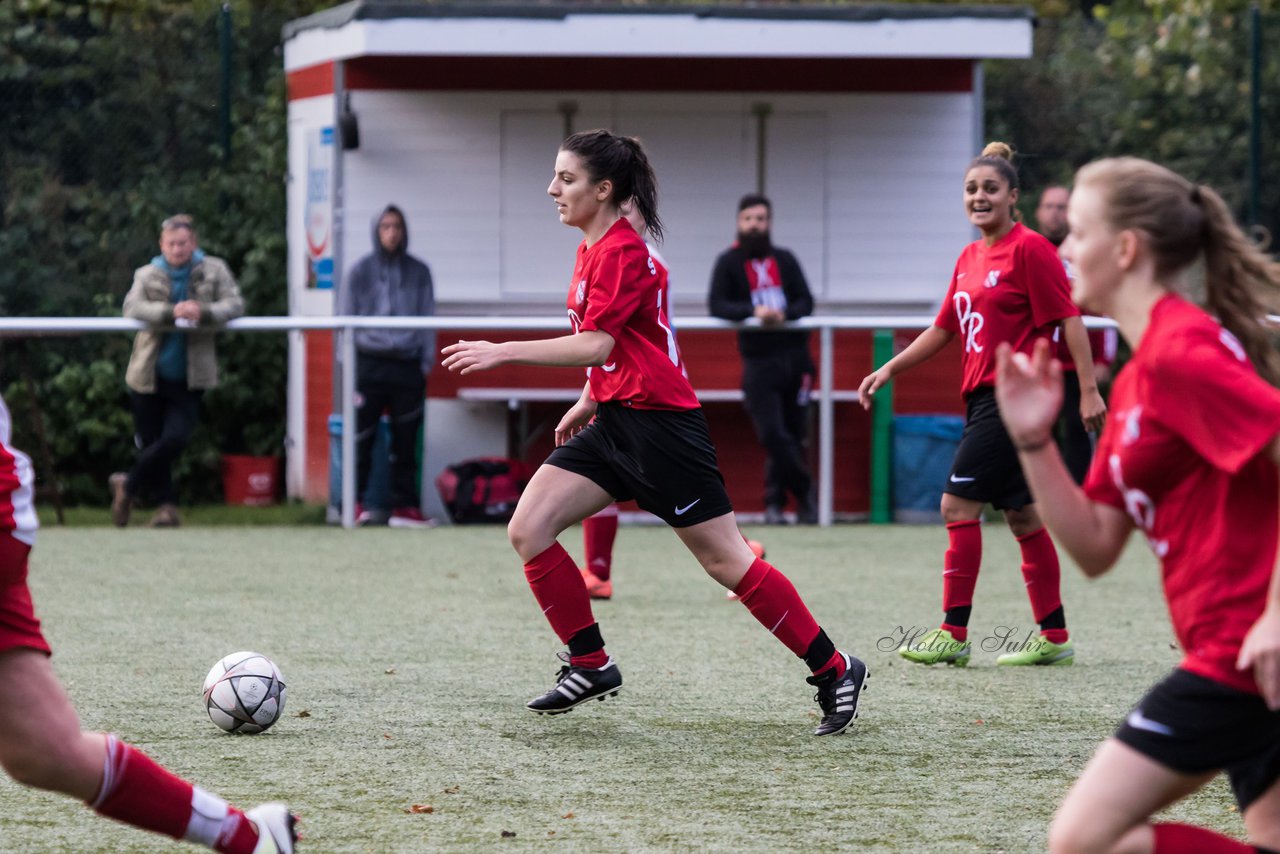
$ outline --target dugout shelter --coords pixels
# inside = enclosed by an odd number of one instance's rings
[[[760,189],[774,200],[774,241],[797,253],[822,314],[933,311],[960,249],[973,235],[960,210],[960,174],[982,144],[983,59],[1030,57],[1033,19],[1026,8],[948,5],[736,6],[423,3],[358,0],[290,23],[283,32],[289,120],[288,267],[290,312],[308,317],[333,314],[333,286],[351,263],[371,249],[371,219],[390,201],[406,210],[412,252],[432,265],[440,314],[559,317],[579,232],[560,225],[545,191],[558,142],[570,132],[601,126],[642,138],[658,173],[675,317],[702,316],[713,259],[732,241],[737,198]],[[426,474],[469,455],[517,450],[539,461],[538,400],[501,399],[511,389],[581,388],[581,372],[516,369],[459,379],[437,370],[428,389]],[[328,416],[334,411],[332,335],[293,332],[290,345],[288,494],[319,501],[329,494]],[[694,386],[709,393],[709,413],[735,504],[749,511],[758,504],[760,455],[736,401],[740,366],[731,332],[680,334]],[[851,404],[839,423],[841,447],[850,449],[839,465],[836,510],[845,515],[865,512],[866,425]],[[842,334],[838,388],[854,388],[870,363],[869,335]],[[958,409],[957,385],[947,373],[942,401],[921,400],[923,410]],[[717,416],[736,429],[716,431]],[[540,401],[560,412],[561,401]]]

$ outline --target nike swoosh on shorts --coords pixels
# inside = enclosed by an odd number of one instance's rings
[[[678,507],[674,508],[675,515],[679,516],[683,515],[695,505],[700,502],[700,498],[683,507]]]
[[[959,477],[953,474],[950,476],[950,480],[952,483],[973,482],[975,479],[975,477]]]
[[[1133,728],[1168,736],[1172,736],[1176,734],[1171,727],[1148,718],[1139,710],[1135,709],[1126,717],[1126,723]]]

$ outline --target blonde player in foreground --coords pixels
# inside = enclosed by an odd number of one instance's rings
[[[1075,272],[1072,297],[1083,309],[1113,318],[1134,352],[1111,389],[1111,411],[1083,489],[1073,482],[1050,433],[1062,397],[1061,367],[1042,340],[1031,357],[1000,345],[996,390],[1002,416],[1046,524],[1089,577],[1110,570],[1135,528],[1141,530],[1161,564],[1164,593],[1184,658],[1176,670],[1148,692],[1092,758],[1058,810],[1049,835],[1052,852],[1196,852],[1206,854],[1280,850],[1280,574],[1276,573],[1280,504],[1280,357],[1264,324],[1266,309],[1280,294],[1280,276],[1271,261],[1246,239],[1218,194],[1153,163],[1127,157],[1100,161],[1079,170],[1069,208],[1070,233],[1061,251]],[[1226,771],[1252,846],[1200,827],[1151,820],[1158,813]],[[1203,260],[1205,309],[1185,298],[1189,268]]]

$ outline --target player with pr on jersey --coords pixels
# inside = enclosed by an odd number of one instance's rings
[[[998,665],[1070,665],[1075,660],[1060,596],[1060,567],[1055,547],[1041,520],[1000,417],[994,393],[996,347],[1006,342],[1019,352],[1029,352],[1037,341],[1050,338],[1060,325],[1083,378],[1094,376],[1087,333],[1071,297],[1065,269],[1050,241],[1015,221],[1014,210],[1018,195],[1018,174],[1011,161],[1012,151],[1005,143],[990,143],[965,171],[963,199],[969,220],[983,235],[964,249],[956,264],[948,293],[933,324],[899,354],[863,380],[858,391],[864,407],[870,408],[875,391],[895,376],[935,356],[958,335],[962,338],[962,392],[967,408],[965,424],[940,505],[949,538],[943,573],[943,624],[899,649],[901,656],[914,663],[965,666],[972,657],[968,629],[982,553],[981,519],[986,503],[1002,510],[1021,550],[1023,578],[1041,636],[996,658]],[[1100,428],[1106,409],[1095,384],[1082,392],[1080,417],[1091,430]]]

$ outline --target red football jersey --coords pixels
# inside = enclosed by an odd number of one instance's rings
[[[11,446],[11,424],[9,412],[3,398],[0,398],[0,533],[8,533],[18,540],[29,545],[34,544],[38,523],[33,501],[34,475],[29,457]]]
[[[1092,359],[1095,366],[1110,366],[1116,359],[1118,348],[1118,332],[1113,326],[1104,328],[1091,328],[1087,330]],[[1060,329],[1057,338],[1058,346],[1057,357],[1062,364],[1064,370],[1076,370],[1076,365]]]
[[[1201,309],[1172,294],[1156,304],[1140,346],[1113,384],[1108,417],[1084,488],[1090,498],[1125,511],[1145,534],[1162,567],[1163,585],[1174,628],[1185,655],[1183,668],[1239,689],[1258,693],[1251,672],[1237,672],[1234,664],[1245,635],[1263,611],[1276,558],[1280,480],[1275,466],[1263,452],[1280,430],[1280,391],[1258,376],[1237,340]]]
[[[568,313],[575,333],[583,331],[605,331],[615,342],[607,364],[587,370],[592,396],[598,402],[617,401],[636,408],[686,410],[701,406],[682,368],[676,337],[668,318],[666,273],[651,256],[645,243],[625,219],[619,219],[596,244],[588,248],[585,241],[580,245],[567,300]]]
[[[967,397],[975,388],[995,385],[995,350],[999,343],[1008,341],[1016,351],[1030,353],[1039,338],[1051,338],[1058,321],[1080,313],[1071,300],[1067,274],[1055,248],[1046,238],[1018,223],[1010,232],[988,248],[981,239],[970,244],[962,251],[955,267],[949,289],[933,325],[962,336],[962,395]]]

